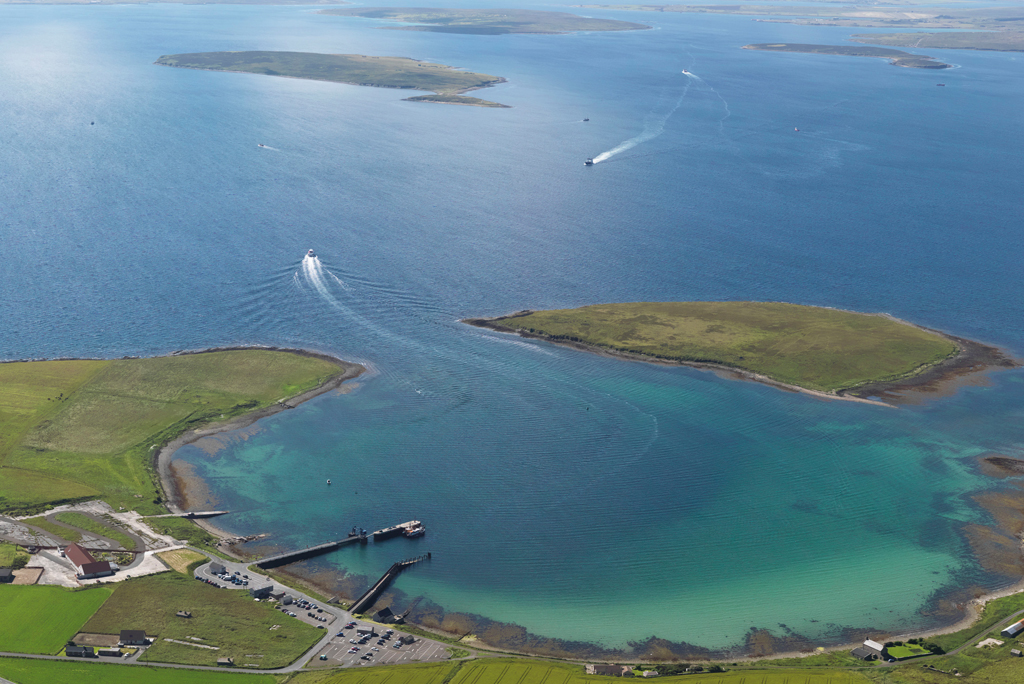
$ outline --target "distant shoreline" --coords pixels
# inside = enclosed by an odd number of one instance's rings
[[[513,334],[529,339],[535,339],[611,358],[672,366],[684,366],[716,372],[730,378],[756,382],[787,391],[805,394],[819,398],[851,401],[889,407],[913,402],[902,393],[942,393],[957,380],[966,375],[982,372],[991,368],[1012,368],[1021,365],[997,348],[921,326],[884,314],[871,314],[885,317],[940,336],[958,346],[959,352],[935,364],[922,368],[907,376],[896,380],[876,382],[833,392],[820,391],[782,382],[752,371],[719,363],[669,359],[615,349],[577,341],[560,339],[541,333],[531,332],[502,323],[529,314],[533,310],[523,310],[502,316],[461,319],[463,323],[497,332]]]

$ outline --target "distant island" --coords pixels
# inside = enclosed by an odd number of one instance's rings
[[[623,21],[583,17],[571,13],[515,9],[455,9],[433,8],[374,8],[358,7],[322,10],[321,14],[381,19],[417,24],[412,26],[393,26],[379,27],[384,29],[484,35],[497,35],[514,33],[557,34],[580,31],[616,31],[650,29],[647,25]]]
[[[1024,51],[1024,32],[1013,32],[1009,31],[991,32],[980,32],[908,33],[880,34],[857,34],[851,37],[854,42],[918,48],[992,50],[993,51]]]
[[[405,98],[410,101],[419,101],[476,106],[506,108],[506,105],[460,94],[504,82],[504,78],[490,75],[459,70],[449,66],[400,57],[292,52],[248,51],[244,52],[212,52],[165,55],[156,60],[156,64],[182,68],[260,74],[377,87],[432,91],[437,94]]]
[[[917,55],[894,49],[862,46],[826,45],[790,43],[777,43],[775,44],[752,44],[743,46],[743,49],[769,51],[835,55],[882,58],[890,60],[890,64],[901,67],[929,69],[942,69],[951,68],[951,65],[940,62],[929,56]]]
[[[745,378],[792,389],[841,398],[880,398],[899,403],[898,392],[935,389],[936,382],[994,366],[1013,367],[1017,364],[992,347],[925,329],[885,315],[783,303],[734,301],[730,302],[653,302],[602,304],[564,310],[524,311],[502,317],[464,319],[468,324],[625,358],[733,371]]]

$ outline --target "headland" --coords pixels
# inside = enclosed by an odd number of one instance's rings
[[[965,375],[996,367],[1016,367],[1018,363],[993,347],[918,326],[881,314],[866,314],[836,309],[771,302],[649,302],[596,305],[569,310],[523,311],[501,317],[463,319],[468,324],[537,339],[618,358],[710,369],[732,376],[818,396],[891,405],[913,400],[902,395],[915,392],[938,392]]]
[[[155,63],[160,65],[191,69],[259,74],[373,87],[433,91],[437,95],[406,98],[411,101],[423,101],[499,108],[508,106],[476,98],[462,96],[463,93],[505,82],[505,78],[461,70],[446,65],[399,57],[293,52],[247,51],[243,52],[212,52],[163,55]]]

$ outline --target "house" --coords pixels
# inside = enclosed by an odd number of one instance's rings
[[[0,583],[8,583],[13,582],[14,578],[13,570],[9,568],[0,568]]]
[[[634,677],[633,667],[629,666],[621,666],[621,677]]]
[[[656,677],[660,676],[660,672],[650,670],[646,670],[642,672],[642,676],[646,678],[652,677]]]
[[[888,655],[884,645],[872,640],[865,640],[863,643],[862,648],[866,649],[876,656],[876,658],[886,659]]]
[[[852,649],[851,654],[855,657],[862,660],[867,661],[877,660],[879,656],[874,650],[863,646]]]
[[[585,666],[586,674],[594,675],[617,676],[621,676],[621,667],[615,665],[605,664],[589,664]]]
[[[70,657],[96,657],[93,647],[87,646],[80,646],[70,645],[65,648],[65,654]]]
[[[112,566],[109,562],[97,562],[87,550],[77,544],[71,544],[64,551],[65,557],[72,562],[75,568],[78,579],[88,579],[97,577],[108,576],[114,574],[114,570]]]
[[[1001,635],[1008,637],[1015,637],[1024,630],[1024,620],[1014,623],[1002,630]]]
[[[227,572],[226,568],[222,563],[212,562],[209,567],[210,572],[215,575],[221,575]]]
[[[124,646],[129,645],[146,645],[148,641],[144,630],[121,630],[120,635],[120,645]]]
[[[223,657],[217,659],[217,666],[234,666],[233,658],[229,657]]]
[[[404,645],[412,644],[417,640],[411,635],[406,635],[401,637],[399,641]]]
[[[374,619],[375,621],[386,624],[392,622],[394,618],[394,614],[389,607],[383,608],[375,614]]]
[[[271,585],[266,585],[268,586],[257,588],[250,588],[249,591],[251,597],[255,599],[269,599],[274,587]]]
[[[176,612],[176,616],[178,617],[187,618],[191,618],[193,614],[189,611],[180,610]]]

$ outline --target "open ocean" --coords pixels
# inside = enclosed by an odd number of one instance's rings
[[[654,30],[616,33],[481,36],[375,30],[380,21],[318,15],[307,7],[153,5],[0,7],[0,358],[150,355],[222,345],[262,344],[318,349],[371,367],[348,394],[331,394],[269,419],[213,453],[189,446],[178,453],[208,479],[218,505],[234,511],[216,523],[236,533],[271,533],[273,545],[291,548],[415,518],[426,523],[427,536],[335,552],[318,564],[376,578],[395,560],[430,550],[434,559],[400,576],[394,588],[443,607],[523,626],[533,634],[618,648],[653,636],[719,650],[742,644],[751,627],[795,632],[823,645],[843,640],[846,628],[897,632],[952,619],[932,611],[938,599],[978,585],[996,589],[1020,579],[986,573],[961,534],[964,524],[992,522],[971,497],[1006,484],[979,473],[979,456],[1024,454],[1024,371],[999,372],[946,398],[897,409],[816,399],[694,370],[612,360],[464,326],[459,318],[605,302],[656,300],[773,300],[881,312],[1024,354],[1021,203],[1024,173],[1024,57],[1014,53],[920,50],[960,68],[941,71],[896,68],[876,59],[739,50],[749,42],[841,43],[853,30],[753,22],[749,17],[587,12],[655,25]],[[220,50],[288,50],[408,56],[506,77],[508,84],[472,94],[513,106],[501,110],[402,102],[409,92],[260,76],[174,69],[152,65],[163,54]],[[635,142],[590,169],[583,160]]]

